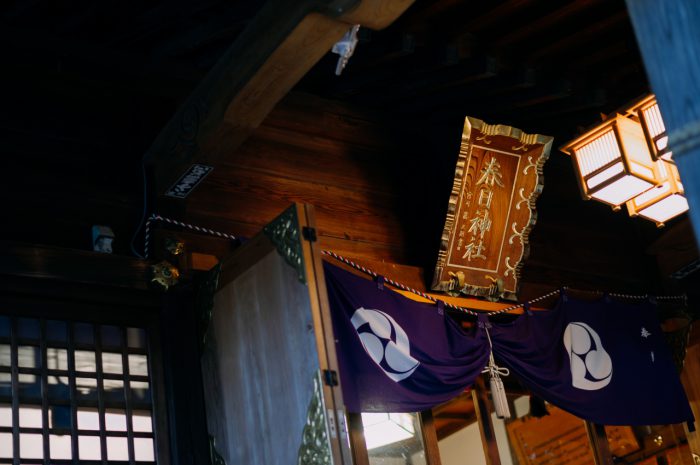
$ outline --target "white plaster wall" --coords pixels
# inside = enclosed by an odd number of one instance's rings
[[[476,422],[438,442],[441,461],[441,465],[486,465],[478,424]]]
[[[478,423],[475,422],[467,427],[445,438],[438,443],[442,465],[486,465]],[[500,457],[501,461],[501,465],[513,465],[511,454],[504,422],[492,414],[492,419]]]
[[[494,426],[494,430],[501,462],[501,465],[513,465],[511,453],[504,421],[496,417],[495,413],[492,413],[492,422]]]

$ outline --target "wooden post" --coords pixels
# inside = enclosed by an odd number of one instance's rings
[[[591,445],[595,463],[597,465],[612,465],[613,462],[604,426],[600,424],[593,423],[589,421],[584,421],[585,425],[590,445]]]
[[[482,375],[476,378],[472,392],[472,397],[481,435],[482,444],[486,461],[486,465],[501,465],[493,424],[491,420],[491,403]]]
[[[696,232],[696,241],[700,230],[700,58],[700,3],[695,0],[626,0],[630,16],[651,86],[659,104],[669,136],[669,144],[680,172],[690,207],[690,216]]]
[[[689,432],[685,424],[687,438],[690,449],[693,454],[700,456],[700,424],[700,328],[700,324],[695,324],[691,330],[686,353],[685,362],[681,375],[681,380],[687,394],[692,409],[695,416],[695,432]]]
[[[438,444],[433,415],[431,410],[427,410],[419,413],[424,450],[426,462],[429,465],[441,465]]]
[[[369,465],[369,460],[367,448],[364,438],[364,434],[361,414],[357,413],[348,413],[347,415],[350,443],[353,459],[353,465]]]

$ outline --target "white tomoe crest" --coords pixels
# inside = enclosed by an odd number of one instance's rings
[[[570,322],[566,328],[563,337],[563,342],[569,356],[573,387],[584,390],[596,390],[601,389],[608,385],[612,378],[613,365],[610,355],[604,350],[599,334],[584,322]]]
[[[417,369],[420,363],[410,355],[410,344],[407,334],[399,324],[389,315],[379,310],[361,308],[354,312],[351,321],[359,336],[365,350],[370,357],[383,371],[389,378],[396,382],[406,379]]]

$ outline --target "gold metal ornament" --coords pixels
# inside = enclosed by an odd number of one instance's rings
[[[165,248],[170,254],[174,256],[178,256],[182,254],[184,250],[185,243],[174,238],[166,237],[164,242]]]
[[[323,390],[323,383],[318,373],[314,378],[314,385],[313,394],[307,410],[307,417],[305,426],[303,431],[302,442],[298,454],[297,465],[332,465],[332,459],[327,428],[327,419],[324,411]]]
[[[150,268],[152,275],[151,282],[156,284],[164,290],[166,291],[178,282],[180,277],[179,270],[169,262],[165,260],[151,266]]]
[[[303,252],[301,242],[301,233],[299,229],[299,224],[296,206],[293,205],[262,229],[266,235],[275,246],[279,254],[284,258],[286,262],[296,270],[300,282],[306,283],[306,273],[303,261]]]

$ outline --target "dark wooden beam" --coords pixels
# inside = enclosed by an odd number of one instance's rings
[[[389,36],[387,40],[377,43],[368,42],[363,44],[359,44],[352,59],[352,68],[349,68],[346,72],[352,69],[353,73],[361,70],[366,73],[369,70],[376,70],[377,66],[385,65],[395,60],[415,53],[417,39],[416,35],[408,33],[402,33],[395,36]]]
[[[567,72],[580,73],[585,72],[593,67],[599,67],[606,63],[612,62],[618,64],[628,62],[637,52],[633,45],[626,40],[620,40],[610,43],[606,47],[592,49],[581,55],[572,59],[571,65],[567,68]],[[609,67],[614,69],[614,65]]]
[[[143,260],[139,260],[129,257],[105,254],[95,252],[30,245],[17,242],[0,241],[0,275],[64,282],[90,284],[104,286],[145,290],[149,290],[149,263]]]
[[[472,83],[463,83],[461,87],[454,83],[450,84],[445,90],[441,89],[438,95],[430,94],[423,95],[419,98],[399,106],[402,111],[410,113],[428,113],[437,111],[465,115],[465,108],[472,114],[477,114],[484,118],[489,118],[495,113],[501,114],[505,111],[517,112],[524,108],[529,108],[569,98],[572,94],[572,83],[564,79],[559,79],[533,83],[527,76],[520,75],[513,78],[510,86],[510,90],[496,91],[492,97],[488,93],[480,94],[471,90]],[[488,74],[479,75],[483,79],[488,79]],[[490,82],[485,82],[483,86],[488,87]]]
[[[603,2],[600,0],[574,0],[560,8],[553,9],[550,13],[542,16],[531,22],[526,22],[520,27],[506,33],[497,38],[492,45],[497,49],[507,47],[512,45],[516,46],[532,35],[541,34],[548,29],[558,25],[572,16],[579,15],[585,10]]]
[[[526,68],[508,72],[501,71],[496,75],[487,79],[474,80],[466,85],[456,86],[449,86],[431,93],[421,94],[404,103],[398,103],[399,112],[415,113],[428,112],[435,108],[456,108],[460,110],[462,116],[464,116],[464,108],[474,108],[476,102],[499,98],[505,99],[507,96],[520,93],[532,88],[537,84],[537,72],[531,68]]]
[[[467,59],[454,66],[447,67],[439,73],[428,71],[418,74],[410,75],[405,78],[407,82],[402,86],[402,90],[413,94],[417,92],[424,92],[431,93],[438,92],[476,82],[496,76],[499,69],[499,61],[497,57],[486,55],[482,55]]]
[[[512,104],[513,108],[527,108],[543,104],[549,102],[561,100],[571,96],[573,88],[572,82],[565,79],[559,79],[550,83],[530,89],[520,93],[514,100]]]
[[[530,62],[545,61],[558,54],[567,54],[571,53],[572,47],[582,46],[585,42],[596,39],[603,31],[612,30],[622,25],[627,24],[628,18],[627,12],[623,10],[613,14],[589,26],[582,29],[571,30],[571,34],[566,37],[553,41],[543,41],[544,46],[528,53],[527,57]]]
[[[468,413],[448,412],[443,412],[435,415],[435,420],[457,420],[469,423],[474,419],[474,411]]]
[[[585,116],[582,116],[582,112],[589,112],[594,109],[596,113],[600,113],[608,102],[607,91],[603,88],[594,88],[586,92],[578,92],[574,91],[572,95],[566,98],[553,101],[549,104],[540,106],[534,111],[529,111],[527,117],[529,121],[536,121],[543,127],[552,127],[556,125],[562,127],[568,124],[568,127],[573,128],[580,124],[580,121],[586,121]],[[567,120],[561,120],[562,116],[566,116]]]
[[[153,144],[147,155],[148,161],[155,166],[156,189],[161,194],[196,161],[212,165],[231,155],[263,120],[277,103],[354,23],[371,28],[383,28],[392,22],[411,4],[413,0],[394,0],[390,2],[371,0],[336,2],[329,0],[321,2],[313,0],[286,2],[282,0],[270,0],[262,8],[176,114]]]

